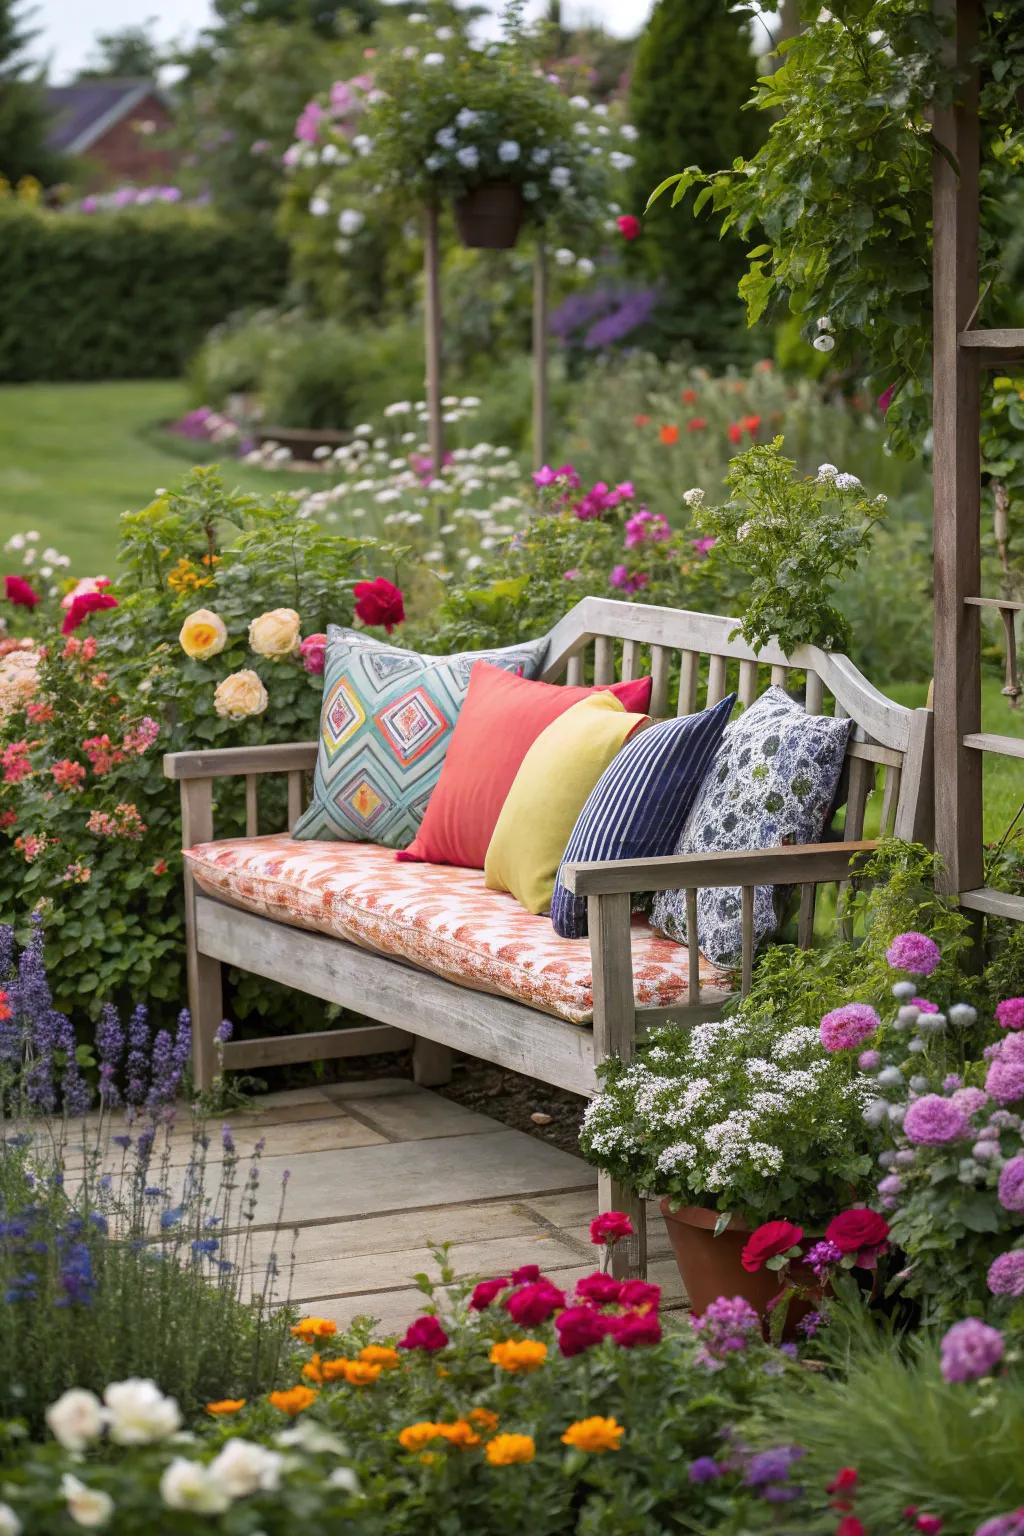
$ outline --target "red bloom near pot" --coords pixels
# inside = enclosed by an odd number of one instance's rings
[[[682,1281],[694,1313],[701,1314],[718,1296],[743,1297],[764,1316],[780,1290],[779,1273],[764,1267],[752,1272],[743,1266],[742,1255],[752,1229],[734,1216],[725,1231],[715,1237],[719,1213],[702,1207],[684,1206],[672,1212],[667,1199],[662,1199],[660,1206]],[[790,1303],[784,1333],[787,1338],[795,1335],[797,1323],[812,1310],[812,1302],[797,1297]],[[821,1294],[820,1283],[812,1270],[801,1264],[790,1264],[790,1278],[812,1293]]]
[[[522,190],[517,184],[506,181],[484,182],[455,202],[455,219],[460,239],[465,247],[476,249],[511,249],[516,243],[523,221],[525,206]]]

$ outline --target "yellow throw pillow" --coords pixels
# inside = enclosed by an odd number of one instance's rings
[[[650,720],[647,715],[628,713],[613,694],[601,692],[582,699],[549,724],[532,744],[521,764],[500,813],[486,853],[484,870],[486,888],[510,892],[527,910],[537,915],[549,911],[559,864],[582,807],[599,778],[632,733]]]

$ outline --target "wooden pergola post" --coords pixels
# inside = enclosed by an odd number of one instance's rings
[[[548,403],[548,283],[546,246],[542,237],[537,238],[534,268],[532,346],[533,376],[533,411],[532,428],[533,464],[535,469],[540,469],[547,460]]]
[[[439,211],[437,203],[430,203],[425,210],[424,283],[425,359],[426,365],[425,385],[428,410],[428,441],[433,473],[438,474],[444,462],[444,443],[442,399],[442,345],[440,279]]]

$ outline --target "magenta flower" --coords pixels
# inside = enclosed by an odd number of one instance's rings
[[[951,1096],[951,1100],[965,1115],[970,1116],[974,1115],[988,1104],[988,1094],[983,1090],[976,1087],[963,1087],[955,1090]]]
[[[859,1070],[868,1073],[872,1073],[878,1070],[882,1061],[881,1053],[873,1048],[860,1053],[857,1062]]]
[[[988,1287],[993,1294],[1018,1298],[1024,1295],[1024,1250],[1009,1250],[998,1256],[990,1265],[987,1276]]]
[[[634,593],[645,587],[649,581],[649,576],[644,572],[630,573],[625,565],[620,564],[613,567],[609,577],[610,584],[628,594]]]
[[[942,1145],[965,1138],[970,1130],[964,1110],[950,1099],[934,1094],[928,1094],[914,1101],[908,1106],[903,1123],[903,1129],[909,1140],[917,1144]]]
[[[557,473],[550,465],[545,465],[531,475],[536,487],[543,489],[555,483],[558,477]]]
[[[998,1515],[987,1520],[975,1530],[974,1536],[1024,1536],[1024,1506],[1020,1506],[1017,1510]]]
[[[1004,1104],[1015,1102],[1024,1097],[1024,1061],[1002,1052],[991,1062],[986,1076],[985,1087],[990,1097]]]
[[[1000,1172],[998,1187],[998,1199],[1003,1208],[1012,1212],[1024,1212],[1024,1156],[1019,1155],[1007,1161]]]
[[[887,413],[895,392],[896,385],[892,384],[885,389],[877,398],[876,405],[879,411],[883,416]]]
[[[821,1041],[826,1050],[833,1052],[855,1048],[865,1042],[879,1027],[880,1019],[874,1008],[860,1003],[850,1003],[823,1016],[819,1028]]]
[[[717,544],[717,538],[713,536],[705,536],[691,540],[691,545],[699,557],[705,558]]]
[[[934,972],[941,960],[941,952],[933,940],[927,936],[915,931],[909,931],[895,937],[886,954],[887,963],[894,969],[903,970],[914,975],[928,976]]]
[[[953,1325],[942,1338],[940,1368],[944,1380],[949,1383],[967,1382],[990,1374],[1003,1358],[1005,1347],[1002,1333],[972,1316]]]
[[[563,572],[563,579],[567,581],[575,581],[580,579],[581,572],[576,567]]]
[[[311,675],[322,675],[324,669],[327,638],[326,633],[315,633],[304,638],[299,647],[299,653],[301,657],[304,670]]]
[[[294,130],[294,136],[296,140],[311,144],[317,142],[321,121],[326,115],[324,109],[313,99],[307,103],[296,122]]]
[[[997,1005],[995,1012],[996,1021],[1001,1028],[1012,1031],[1024,1030],[1024,997],[1017,997],[1004,1000]]]
[[[919,997],[915,997],[911,999],[910,1006],[916,1007],[920,1013],[927,1014],[936,1014],[940,1012],[939,1007],[933,1002],[927,999]]]

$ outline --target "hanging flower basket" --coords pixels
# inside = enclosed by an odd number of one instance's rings
[[[461,243],[471,249],[511,249],[516,244],[524,218],[525,202],[520,186],[510,181],[491,181],[482,183],[455,202],[455,219]]]

